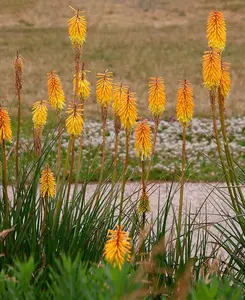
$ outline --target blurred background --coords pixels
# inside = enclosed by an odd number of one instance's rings
[[[42,99],[47,99],[46,73],[55,68],[61,77],[67,100],[72,99],[72,80],[74,71],[73,60],[73,51],[68,37],[67,24],[68,19],[73,16],[73,12],[68,5],[84,10],[88,23],[87,39],[84,47],[82,59],[90,73],[87,79],[92,83],[93,89],[92,95],[86,104],[86,118],[100,119],[99,110],[96,103],[95,92],[96,73],[101,72],[107,69],[114,72],[115,80],[122,80],[130,86],[132,91],[136,91],[140,115],[148,117],[147,102],[148,80],[149,76],[162,76],[166,81],[167,107],[164,118],[168,119],[175,115],[176,90],[180,79],[189,79],[193,85],[195,98],[195,116],[206,117],[210,115],[208,93],[202,86],[202,59],[203,51],[207,50],[206,31],[206,23],[209,12],[215,8],[223,12],[227,22],[227,45],[223,56],[225,60],[231,63],[232,91],[227,102],[227,116],[233,116],[244,115],[245,109],[245,72],[244,68],[245,38],[244,32],[245,24],[245,0],[99,0],[37,0],[0,0],[0,101],[5,105],[9,106],[15,100],[15,93],[13,79],[13,60],[18,49],[24,58],[23,85],[23,103],[24,109],[29,111],[33,102]],[[15,113],[15,107],[13,103],[11,114]]]

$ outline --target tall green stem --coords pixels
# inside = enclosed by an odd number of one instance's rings
[[[219,109],[221,125],[221,129],[224,142],[225,151],[228,165],[229,166],[230,176],[234,181],[236,185],[236,187],[235,186],[234,188],[234,183],[232,184],[233,186],[233,190],[236,188],[237,188],[239,195],[244,207],[245,207],[245,201],[243,193],[239,185],[239,183],[235,169],[233,159],[230,150],[229,143],[227,135],[224,110],[225,112],[224,100],[225,100],[221,93],[220,89],[220,87],[218,91],[219,103]]]
[[[102,183],[103,181],[103,174],[105,165],[106,153],[106,129],[107,111],[107,107],[101,107],[101,111],[102,125],[103,136],[102,147],[102,157],[101,162],[100,175],[99,180],[98,187],[97,202],[100,196]]]
[[[114,150],[113,167],[112,185],[112,191],[115,185],[116,180],[117,166],[118,152],[119,144],[119,140],[120,124],[120,120],[118,116],[115,116],[114,122],[115,134],[115,146]]]
[[[142,194],[145,198],[146,193],[146,189],[145,174],[145,163],[143,159],[142,162],[142,173],[141,177],[142,185]],[[146,219],[146,213],[145,210],[142,214],[142,229],[146,228],[145,227]]]
[[[20,136],[20,132],[21,112],[21,99],[22,79],[22,63],[18,50],[17,53],[16,58],[14,66],[15,70],[15,85],[18,102],[18,116],[16,144],[16,158],[15,156],[16,162],[15,160],[16,168],[16,178],[17,194],[19,191],[20,186],[19,171],[19,154]]]
[[[233,205],[234,209],[237,211],[238,208],[237,207],[232,190],[230,186],[230,178],[228,173],[227,172],[223,157],[222,152],[221,144],[220,142],[217,124],[217,119],[216,121],[217,116],[216,109],[216,99],[215,92],[216,91],[212,90],[210,92],[210,100],[212,112],[213,128],[214,131],[217,148],[221,163],[222,168],[225,178],[228,189]]]
[[[72,182],[73,172],[74,165],[75,149],[75,138],[73,137],[71,137],[72,148],[71,151],[71,161],[70,170],[69,179],[67,195],[66,203],[65,208],[65,213],[67,212],[68,208],[69,199],[70,195],[70,191]]]
[[[5,141],[4,139],[2,143],[3,149],[3,194],[5,210],[4,223],[5,229],[7,229],[9,224],[8,225],[9,215],[9,202],[7,186],[8,186],[7,181],[7,165],[6,152]]]
[[[65,180],[67,175],[67,171],[69,162],[70,155],[72,143],[71,139],[70,137],[67,152],[67,154],[64,168],[63,173],[62,181],[60,186],[59,195],[58,201],[57,201],[54,213],[53,224],[52,231],[54,234],[54,231],[56,224],[59,220],[59,217],[62,206],[63,200],[63,192]]]
[[[21,100],[20,89],[17,90],[18,106],[18,120],[17,129],[16,146],[16,178],[17,192],[18,194],[20,186],[19,177],[19,153],[20,135],[20,127],[21,111],[20,112],[21,104]]]
[[[44,206],[43,204],[44,214],[42,222],[42,231],[41,235],[43,239],[46,227],[47,216],[48,206],[48,196],[46,195],[45,197],[40,200],[43,201],[44,199]]]
[[[59,188],[60,177],[61,161],[61,132],[60,115],[60,111],[57,111],[57,117],[58,129],[57,127],[58,135],[58,142],[57,159],[57,188]]]
[[[186,124],[184,123],[182,127],[182,156],[181,173],[180,192],[179,206],[178,217],[178,226],[177,224],[178,235],[180,235],[182,219],[183,202],[184,194],[185,175],[185,161],[186,143]]]
[[[74,193],[76,193],[78,185],[79,178],[80,174],[81,165],[82,157],[83,139],[83,133],[81,133],[79,140],[79,146],[78,159],[76,171],[76,177],[75,184]],[[84,120],[84,101],[85,100],[81,99],[82,111],[82,117]]]
[[[158,129],[160,121],[160,118],[158,117],[155,118],[154,131],[154,136],[152,148],[152,153],[148,168],[147,174],[146,177],[146,184],[148,181],[149,177],[153,161],[155,152],[156,141],[157,139]]]
[[[121,226],[122,216],[123,209],[124,195],[125,191],[125,187],[127,180],[127,174],[128,166],[129,156],[130,138],[130,133],[127,129],[126,131],[126,154],[125,158],[123,174],[122,183],[121,198],[120,202],[119,219],[119,226]]]

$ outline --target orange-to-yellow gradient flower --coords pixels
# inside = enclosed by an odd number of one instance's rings
[[[72,8],[74,10],[74,14],[75,14],[68,22],[68,27],[69,37],[71,41],[73,46],[76,47],[76,46],[81,47],[86,38],[87,24],[86,19],[85,21],[85,16],[84,16],[80,14],[84,12],[81,12]]]
[[[46,167],[42,170],[41,174],[40,183],[40,193],[42,197],[49,197],[54,198],[55,196],[56,190],[55,185],[56,187],[55,178],[53,173],[50,169],[48,165],[46,165]]]
[[[2,141],[7,141],[12,142],[12,135],[11,120],[8,113],[6,109],[3,109],[1,105],[0,106],[0,143],[4,142]]]
[[[112,105],[112,109],[115,116],[119,116],[119,112],[121,104],[122,98],[122,97],[126,95],[128,88],[129,87],[121,82],[118,82],[114,84],[112,94],[112,100],[113,98]]]
[[[214,10],[209,14],[207,25],[207,32],[208,46],[215,49],[224,50],[226,42],[226,26],[224,17],[222,13],[218,11]]]
[[[81,99],[85,102],[90,95],[90,88],[91,84],[90,83],[86,78],[86,71],[82,71],[79,73],[78,82],[78,94]],[[75,94],[76,84],[76,74],[74,75],[73,84],[73,90]]]
[[[225,98],[227,98],[228,94],[229,94],[231,86],[231,80],[229,70],[229,64],[225,62],[221,64],[221,74],[220,87],[220,91],[221,95]]]
[[[63,109],[65,105],[65,97],[63,89],[60,78],[59,77],[57,74],[54,73],[57,71],[52,71],[47,74],[48,82],[48,89],[49,101],[52,107],[57,111],[59,111]]]
[[[82,112],[82,108],[81,104],[73,103],[71,103],[68,108],[67,112],[68,116],[65,123],[68,134],[72,136],[76,137],[80,135],[83,129],[84,119],[83,121]]]
[[[211,51],[205,51],[203,58],[203,76],[204,86],[210,90],[214,90],[217,89],[220,84],[221,74],[221,60],[220,53],[214,50],[209,50]]]
[[[135,149],[136,155],[141,157],[141,160],[145,160],[145,159],[150,157],[152,153],[152,146],[151,133],[151,129],[149,125],[148,120],[141,120],[143,121],[139,121],[136,125],[135,132]]]
[[[46,104],[47,102],[44,100],[40,100],[42,101],[38,101],[33,104],[32,111],[33,116],[32,118],[34,126],[34,128],[38,128],[42,127],[46,124],[47,120],[48,110]]]
[[[148,100],[149,108],[150,111],[154,117],[160,117],[163,113],[165,108],[166,100],[165,85],[164,81],[162,77],[150,77],[150,80],[148,86],[149,86],[149,90],[148,94],[149,94]]]
[[[194,103],[193,100],[193,90],[189,81],[185,80],[180,82],[179,87],[177,93],[177,99],[176,112],[178,121],[183,125],[186,124],[191,121],[193,114]]]
[[[96,94],[97,100],[100,106],[105,107],[106,107],[110,104],[112,97],[112,79],[113,73],[107,70],[103,73],[98,73],[97,76],[96,90]]]
[[[111,264],[115,267],[119,267],[120,270],[125,260],[130,261],[131,257],[131,250],[130,239],[127,232],[123,231],[121,226],[117,225],[116,230],[109,230],[108,233],[108,239],[105,245],[104,252],[105,260]]]
[[[122,125],[125,129],[126,130],[130,132],[133,128],[136,122],[137,118],[137,111],[136,102],[135,93],[131,93],[128,89],[127,94],[123,95],[119,111],[119,115],[120,119]]]

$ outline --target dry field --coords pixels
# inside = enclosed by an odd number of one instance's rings
[[[245,24],[245,0],[188,0],[184,1],[176,0],[91,0],[87,1],[79,0],[0,0],[0,51],[1,55],[0,90],[0,101],[7,105],[11,104],[14,98],[12,61],[18,49],[25,59],[24,78],[24,95],[25,109],[29,110],[30,106],[34,101],[47,98],[46,81],[46,73],[54,68],[59,71],[68,99],[72,97],[73,56],[67,32],[67,20],[73,14],[68,5],[85,10],[88,22],[88,30],[87,41],[84,47],[83,59],[91,72],[89,79],[94,87],[96,73],[108,68],[114,72],[116,80],[123,80],[130,85],[132,90],[137,92],[140,114],[147,115],[147,82],[149,76],[164,76],[166,83],[166,88],[168,99],[167,111],[164,117],[169,118],[175,114],[175,94],[179,80],[186,78],[193,83],[195,95],[195,115],[200,116],[209,116],[209,104],[207,92],[202,86],[202,52],[207,49],[207,42],[205,36],[206,19],[209,11],[215,7],[223,12],[227,21],[227,47],[223,57],[231,63],[232,85],[232,92],[227,102],[227,115],[244,115],[245,109],[244,101],[245,81],[244,61],[245,45],[245,37],[243,33]],[[94,93],[87,103],[86,110],[87,116],[99,118],[98,110]]]

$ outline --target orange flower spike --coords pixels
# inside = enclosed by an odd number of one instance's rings
[[[227,98],[228,94],[229,94],[231,86],[231,80],[229,70],[229,64],[225,62],[221,64],[221,74],[220,85],[220,89],[221,95],[225,98]]]
[[[113,113],[117,116],[119,116],[119,112],[121,104],[122,98],[127,93],[128,87],[121,82],[122,83],[117,82],[119,83],[115,83],[113,87],[112,96],[113,101],[112,102],[112,107]]]
[[[48,82],[48,89],[49,101],[52,107],[57,111],[59,111],[63,109],[65,105],[65,97],[63,89],[60,78],[59,77],[57,74],[54,73],[57,71],[52,71],[47,74]]]
[[[40,183],[40,193],[42,197],[49,197],[54,198],[55,196],[56,190],[55,186],[56,186],[55,182],[55,178],[53,173],[48,166],[47,164],[46,167],[42,170],[41,174]]]
[[[188,123],[191,121],[193,114],[194,103],[193,102],[193,90],[189,81],[185,80],[180,82],[179,87],[177,93],[177,99],[176,112],[178,121],[183,125]]]
[[[85,17],[85,16],[79,14],[84,13],[77,10],[76,10],[71,7],[73,10],[75,15],[68,21],[68,28],[69,36],[73,46],[75,47],[77,46],[81,47],[86,38],[87,27],[87,23]]]
[[[103,73],[98,73],[97,75],[96,92],[96,97],[98,102],[101,107],[106,107],[110,104],[112,97],[112,79],[113,73],[107,70]]]
[[[3,141],[3,140],[8,141],[12,143],[12,135],[11,120],[9,115],[6,109],[3,109],[1,105],[0,106],[0,143],[4,142]]]
[[[163,113],[165,109],[166,99],[165,89],[165,85],[164,81],[162,77],[150,77],[149,86],[149,98],[148,96],[149,109],[154,117],[160,117]]]
[[[122,98],[121,105],[119,111],[119,115],[122,126],[128,131],[131,131],[133,128],[136,122],[137,118],[137,109],[136,102],[135,93],[133,93],[128,90],[127,94],[125,94]]]
[[[141,157],[141,160],[145,160],[145,158],[149,158],[151,156],[152,150],[151,130],[149,125],[148,120],[141,120],[143,121],[139,121],[136,125],[135,132],[135,149],[136,155]]]
[[[207,25],[207,32],[208,46],[212,48],[221,50],[222,51],[224,50],[226,42],[226,26],[224,17],[222,13],[215,10],[213,10],[209,15]]]
[[[221,60],[220,53],[214,50],[209,50],[211,51],[205,51],[203,58],[203,76],[204,86],[210,90],[217,89],[220,84],[221,74]]]
[[[108,239],[105,245],[104,252],[105,260],[111,264],[115,267],[118,267],[120,270],[125,260],[130,261],[131,257],[131,250],[130,239],[127,232],[123,231],[121,226],[117,225],[116,230],[109,230],[108,233]]]

